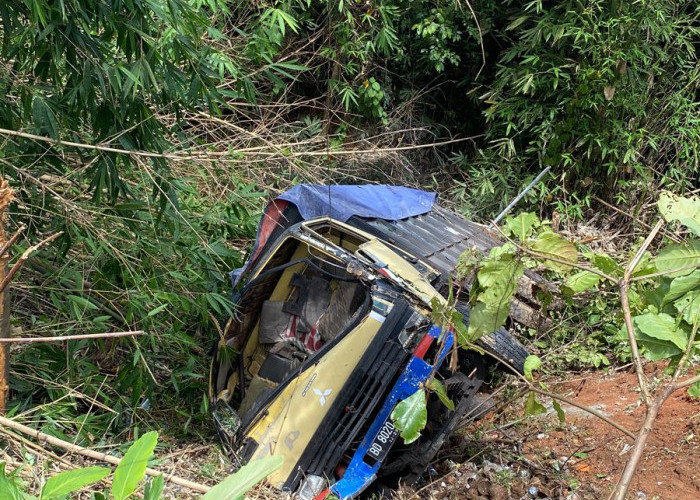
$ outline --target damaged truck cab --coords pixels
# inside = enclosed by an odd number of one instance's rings
[[[436,287],[445,278],[443,272],[389,240],[358,227],[366,222],[355,219],[352,225],[330,217],[303,218],[294,204],[275,201],[265,214],[275,224],[260,224],[259,243],[244,273],[245,281],[234,294],[235,314],[227,321],[214,356],[210,378],[210,396],[215,424],[223,442],[235,461],[241,464],[271,455],[284,456],[283,466],[268,477],[268,483],[307,499],[322,499],[331,494],[341,499],[356,497],[376,481],[393,485],[399,480],[410,481],[418,478],[460,419],[472,408],[489,361],[482,354],[455,349],[454,332],[444,330],[430,322],[431,303],[446,301]],[[429,397],[427,425],[418,441],[405,446],[389,416],[397,404],[420,389],[432,376],[441,380],[456,407],[452,410]],[[513,340],[505,357],[524,359],[527,353]]]

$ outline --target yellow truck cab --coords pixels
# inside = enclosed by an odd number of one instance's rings
[[[283,466],[268,477],[269,484],[308,500],[321,500],[332,494],[339,499],[354,498],[374,486],[413,481],[420,477],[458,421],[475,407],[475,396],[493,359],[488,352],[521,371],[527,351],[503,328],[482,340],[483,352],[457,350],[453,333],[435,326],[431,320],[431,303],[444,301],[445,291],[461,251],[474,246],[486,249],[496,244],[485,229],[435,205],[433,193],[391,186],[327,186],[299,185],[272,202],[265,211],[249,261],[244,268],[233,274],[235,314],[227,321],[213,358],[209,387],[215,425],[225,447],[238,464],[272,455],[284,456]],[[393,407],[420,388],[431,376],[441,380],[456,407],[452,411],[431,396],[428,402],[428,422],[419,440],[405,446],[390,418]],[[449,354],[458,364],[444,362]],[[461,305],[467,319],[468,306]]]

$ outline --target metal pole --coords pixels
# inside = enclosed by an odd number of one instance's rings
[[[536,178],[518,194],[512,202],[491,222],[490,227],[495,227],[498,223],[524,196],[551,168],[552,167],[548,166],[540,172]]]

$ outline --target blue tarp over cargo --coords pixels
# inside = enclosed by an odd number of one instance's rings
[[[235,287],[242,273],[252,265],[275,228],[288,225],[281,215],[288,203],[295,205],[304,221],[325,216],[345,222],[353,216],[357,216],[370,219],[399,220],[427,213],[432,209],[436,198],[435,193],[400,186],[378,185],[335,185],[329,186],[309,184],[300,184],[280,195],[267,206],[258,228],[256,239],[250,258],[243,267],[231,272],[232,281]]]
[[[330,186],[304,184],[296,186],[279,196],[278,199],[286,200],[296,205],[303,218],[307,220],[323,216],[327,216],[344,222],[354,215],[366,218],[376,218],[388,220],[398,220],[426,213],[432,209],[436,197],[435,193],[423,191],[401,186],[375,185],[334,185]]]

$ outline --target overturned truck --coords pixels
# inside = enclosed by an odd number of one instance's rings
[[[479,341],[483,352],[459,349],[452,354],[456,342],[453,332],[444,332],[431,322],[431,304],[434,298],[444,302],[458,258],[465,249],[475,247],[485,251],[498,244],[485,228],[437,205],[434,194],[402,187],[378,186],[329,186],[299,185],[279,197],[266,207],[251,256],[244,268],[233,273],[235,313],[227,322],[213,358],[209,384],[211,406],[217,431],[234,461],[241,464],[271,455],[283,455],[284,465],[267,479],[271,484],[309,500],[334,495],[341,499],[354,498],[377,487],[418,480],[458,422],[477,407],[476,396],[490,366],[504,364],[521,371],[527,352],[504,327]],[[398,403],[419,389],[432,375],[441,380],[455,406],[451,411],[435,397],[428,396],[428,422],[419,440],[405,446],[389,415]],[[533,326],[541,320],[526,279],[511,310],[511,319]],[[467,302],[457,305],[468,322]]]

